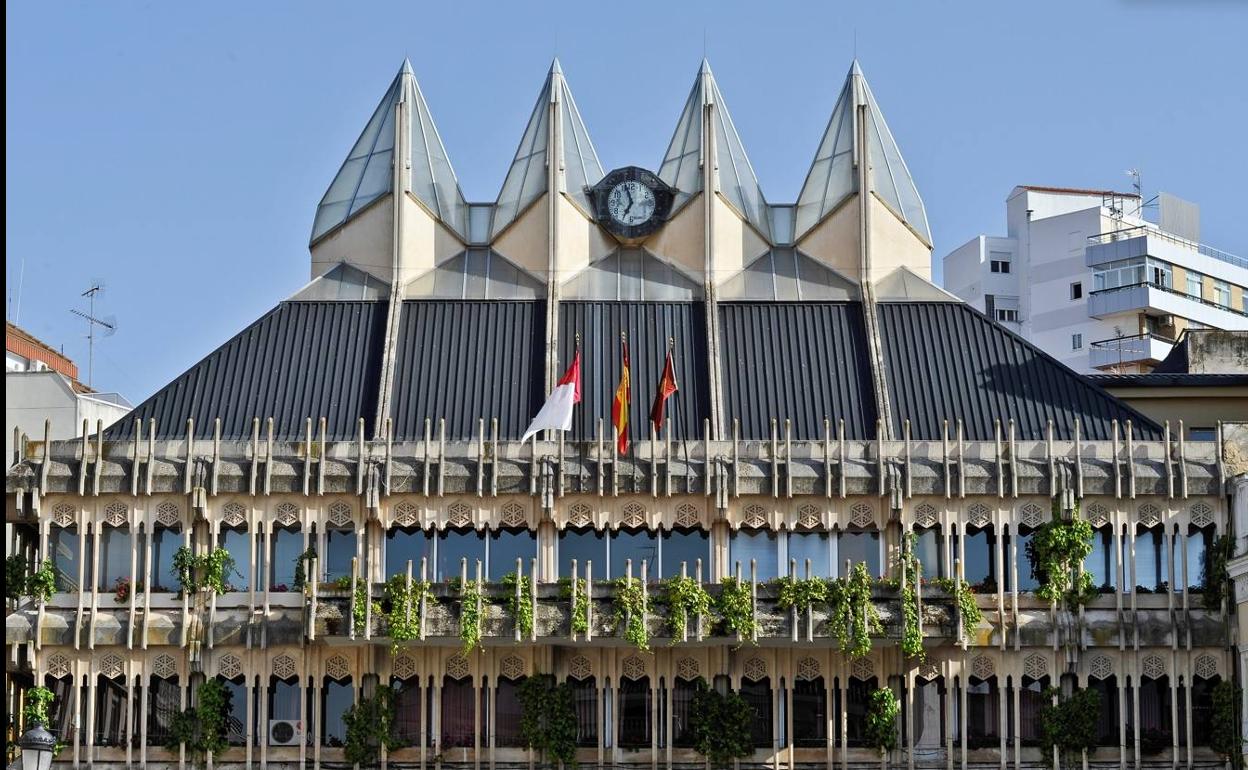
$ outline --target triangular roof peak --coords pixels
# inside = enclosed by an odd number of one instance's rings
[[[552,136],[550,118],[552,111],[556,118],[555,130],[560,131],[562,155],[555,168],[563,174],[563,190],[588,212],[592,211],[586,189],[599,181],[605,174],[566,80],[557,56],[552,63],[496,202],[490,237],[495,237],[519,217],[524,210],[548,190],[547,157]]]
[[[427,104],[416,80],[410,62],[405,58],[400,68],[326,192],[318,206],[311,236],[313,244],[331,230],[348,221],[374,201],[392,191],[395,138],[394,122],[398,104],[406,105],[409,139],[406,145],[408,155],[403,166],[409,173],[404,185],[436,216],[450,229],[463,236],[466,225],[466,202]]]
[[[796,214],[795,231],[799,239],[857,190],[857,179],[854,170],[863,153],[858,144],[857,117],[860,107],[866,107],[867,149],[872,171],[870,176],[873,192],[930,247],[931,237],[924,206],[916,186],[857,60],[852,62],[798,199]]]
[[[702,167],[705,154],[703,120],[707,107],[712,107],[715,155],[713,168],[716,172],[717,189],[741,215],[766,237],[770,238],[769,220],[765,198],[713,74],[708,60],[703,58],[696,78],[660,167],[659,176],[669,185],[677,189],[676,208],[703,189]]]

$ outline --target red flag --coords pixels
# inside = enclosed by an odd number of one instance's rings
[[[621,376],[613,400],[611,416],[613,425],[617,432],[617,446],[619,454],[626,454],[629,446],[628,425],[631,401],[630,386],[630,363],[626,339],[621,334],[622,367]]]
[[[656,434],[660,434],[662,429],[666,400],[679,391],[674,371],[673,353],[669,347],[664,368],[656,389],[656,394],[650,412],[650,420],[653,425]]]

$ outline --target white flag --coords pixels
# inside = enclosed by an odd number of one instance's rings
[[[578,347],[571,364],[562,376],[541,409],[532,421],[521,439],[522,443],[540,431],[548,429],[566,431],[571,428],[574,404],[581,402],[580,373],[580,351]]]

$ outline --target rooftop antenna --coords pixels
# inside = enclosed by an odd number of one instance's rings
[[[1126,174],[1133,179],[1132,186],[1139,202],[1133,215],[1143,217],[1143,209],[1157,206],[1158,196],[1154,196],[1146,201],[1143,196],[1142,175],[1138,168],[1127,169]]]
[[[112,317],[102,319],[96,317],[94,308],[96,296],[103,291],[104,287],[100,281],[94,281],[89,288],[79,296],[88,297],[89,307],[87,313],[72,307],[70,312],[86,320],[88,324],[88,371],[87,386],[93,388],[93,375],[94,345],[96,333],[96,326],[100,326],[104,331],[104,336],[111,336],[116,330],[116,320]]]
[[[19,277],[16,289],[16,295],[14,295],[13,288],[11,284],[9,290],[9,305],[8,312],[12,322],[16,325],[20,325],[20,316],[21,298],[24,281],[24,256],[20,259]]]

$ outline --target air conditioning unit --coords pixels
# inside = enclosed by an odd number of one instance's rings
[[[302,722],[298,720],[269,720],[269,746],[298,746],[303,738],[303,731]]]

